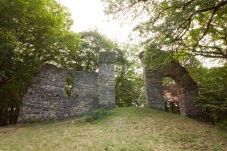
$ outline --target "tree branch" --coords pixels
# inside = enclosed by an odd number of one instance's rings
[[[205,46],[199,45],[200,48],[210,49],[214,49],[218,51],[209,51],[211,52],[205,51],[207,52],[201,51],[202,53],[213,54],[220,55],[224,57],[221,57],[227,59],[227,50],[225,54],[222,50],[223,50],[223,49],[219,47],[215,46]]]
[[[183,6],[183,8],[181,9],[185,10],[186,6],[187,6],[194,2],[196,0],[192,0],[188,1],[188,2],[183,4],[181,7]]]
[[[204,32],[203,31],[203,35],[200,38],[196,44],[197,45],[202,38],[203,40],[203,38],[207,33],[211,24],[213,18],[218,9],[223,6],[227,4],[227,1],[226,0],[219,3],[219,4],[212,7],[207,8],[205,9],[197,10],[192,13],[191,14],[180,26],[180,28],[181,28],[185,29],[177,35],[175,39],[174,37],[174,41],[180,39],[186,34],[190,27],[192,20],[194,16],[200,13],[205,12],[212,10],[213,10],[212,14],[209,20],[208,21],[207,26]],[[183,5],[184,6],[185,6],[184,8],[189,5],[196,0],[192,0],[188,2]],[[184,27],[182,26],[186,23],[187,23],[186,27]]]

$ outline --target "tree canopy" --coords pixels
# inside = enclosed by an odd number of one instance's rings
[[[141,36],[145,39],[145,44],[153,44],[157,45],[160,50],[165,50],[179,52],[186,54],[198,55],[210,58],[217,58],[227,60],[227,23],[226,25],[227,15],[226,11],[227,9],[227,0],[186,0],[182,1],[176,0],[121,0],[117,1],[111,0],[101,0],[106,3],[106,7],[105,11],[106,13],[115,17],[126,18],[131,18],[133,23],[135,18],[140,18],[140,22],[136,25],[134,29],[139,32]]]
[[[77,50],[80,44],[80,35],[69,30],[73,22],[70,17],[70,14],[66,8],[54,0],[0,0],[0,11],[1,15],[0,20],[0,125],[3,125],[15,123],[18,110],[25,87],[32,77],[39,69],[43,64],[48,63],[56,64],[56,65],[64,67],[73,68],[73,62],[72,58],[78,56]]]
[[[75,63],[76,70],[79,71],[83,70],[84,71],[95,71],[98,69],[98,65],[99,53],[105,51],[114,51],[114,47],[115,49],[117,46],[114,42],[109,39],[104,35],[100,34],[97,30],[89,30],[91,31],[86,31],[80,32],[81,38],[81,44],[79,49],[78,50],[79,55],[73,59]]]
[[[113,51],[116,53],[115,70],[115,93],[116,105],[121,106],[131,106],[133,102],[139,104],[142,99],[143,95],[141,88],[143,86],[142,75],[134,71],[134,70],[138,68],[139,64],[139,59],[136,54],[136,50],[138,54],[138,48],[134,46],[128,45],[120,46],[116,43],[107,38],[106,36],[101,34],[96,30],[91,30],[89,31],[80,32],[81,36],[81,45],[79,51],[80,55],[74,59],[76,66],[76,70],[91,71],[96,71],[98,68],[99,53],[103,51]]]
[[[16,76],[20,78],[25,74],[36,70],[42,64],[48,62],[53,62],[61,64],[66,60],[67,55],[76,55],[76,50],[79,45],[79,35],[73,33],[68,30],[72,24],[72,20],[70,19],[70,15],[66,8],[61,5],[55,1],[51,0],[2,0],[0,3],[0,10],[1,14],[0,23],[0,50],[1,54],[0,59],[0,86]]]

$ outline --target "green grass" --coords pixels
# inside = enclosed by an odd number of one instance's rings
[[[181,116],[155,110],[148,108],[139,108],[131,107],[129,108],[118,108],[111,110],[107,117],[101,120],[90,122],[86,122],[86,118],[76,119],[70,119],[46,123],[26,125],[20,125],[4,128],[0,128],[0,150],[13,151],[70,151],[74,150],[79,151],[149,151],[155,150],[160,151],[166,151],[171,150],[175,151],[186,150],[223,151],[227,150],[227,131],[224,129]]]

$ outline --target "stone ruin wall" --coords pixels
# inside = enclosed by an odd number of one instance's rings
[[[194,81],[190,76],[184,67],[182,67],[179,63],[175,62],[170,62],[172,63],[168,64],[161,68],[157,70],[153,71],[148,69],[144,66],[144,73],[145,89],[145,93],[147,105],[148,107],[152,107],[161,110],[165,110],[162,81],[163,77],[170,77],[174,79],[178,86],[180,91],[179,94],[179,103],[181,115],[192,117],[201,115],[199,111],[196,107],[193,102],[194,98],[198,95],[197,85]]]
[[[78,71],[63,69],[57,67],[53,65],[48,64],[42,67],[40,71],[37,74],[32,80],[29,85],[26,92],[23,97],[23,101],[20,110],[18,119],[18,123],[22,123],[27,122],[33,119],[40,121],[48,120],[53,119],[60,119],[69,117],[74,116],[84,115],[92,112],[98,109],[100,106],[106,108],[113,108],[115,103],[114,76],[114,67],[115,53],[111,52],[103,52],[100,56],[100,66],[99,73],[93,72],[88,72]],[[72,88],[70,97],[66,97],[65,90],[66,78],[69,73],[72,78]],[[102,57],[105,58],[105,57],[109,58],[108,60],[102,59]]]
[[[115,58],[111,57],[114,55],[112,54],[108,54],[110,55],[104,54],[100,54],[100,58],[99,63],[100,63],[99,68],[99,76],[98,80],[99,86],[99,106],[102,107],[106,108],[110,108],[110,109],[115,107],[115,83],[114,78],[115,80],[114,68],[114,64]]]

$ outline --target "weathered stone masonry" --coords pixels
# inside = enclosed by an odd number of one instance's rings
[[[99,70],[99,75],[98,79],[99,87],[99,106],[102,107],[106,108],[110,108],[110,109],[115,107],[115,84],[114,77],[115,79],[114,69],[114,65],[115,57],[112,57],[116,55],[112,52],[107,54],[101,53],[100,56],[99,65],[100,63]]]
[[[150,70],[144,66],[144,75],[145,87],[145,91],[147,106],[155,108],[160,110],[164,110],[165,108],[164,102],[163,91],[162,81],[163,77],[169,77],[173,78],[178,86],[180,91],[179,94],[180,94],[179,99],[179,103],[181,115],[192,117],[200,115],[199,111],[196,107],[193,102],[194,98],[198,95],[197,85],[194,81],[190,76],[184,67],[183,67],[177,62],[172,62],[170,63],[157,70]]]
[[[111,52],[102,52],[100,55],[100,65],[98,73],[94,72],[80,72],[72,70],[62,69],[57,67],[53,65],[48,64],[42,67],[41,69],[33,79],[27,89],[27,91],[24,95],[22,104],[20,108],[20,114],[19,112],[18,122],[21,123],[29,121],[32,119],[36,119],[40,121],[55,119],[66,118],[72,116],[82,115],[90,113],[96,110],[100,107],[105,108],[114,108],[115,101],[114,76],[114,67],[115,53]],[[72,78],[72,88],[70,97],[66,97],[65,90],[66,78],[69,73]]]

